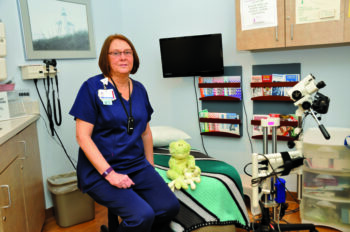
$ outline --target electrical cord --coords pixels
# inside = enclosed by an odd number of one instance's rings
[[[247,172],[246,169],[249,165],[252,165],[251,161],[250,163],[246,164],[243,169],[244,173],[249,176],[252,177],[252,175]]]
[[[195,80],[195,75],[193,78],[193,82],[195,93],[196,101],[197,109],[196,107],[197,111],[197,116],[199,129],[200,133],[201,131],[200,123],[199,110],[198,97],[196,89]],[[201,134],[201,138],[202,146],[206,155],[209,156],[204,145],[203,137]]]
[[[244,99],[242,96],[243,111],[245,116],[246,122],[246,129],[250,145],[251,150],[251,154],[255,153],[254,152],[253,146],[251,138],[249,131],[248,122],[248,118],[246,109],[244,101]],[[248,163],[244,166],[243,170],[245,174],[251,177],[252,175],[247,172],[246,168],[253,163],[250,163],[252,162]]]
[[[63,143],[60,138],[56,130],[54,129],[56,128],[51,128],[51,132],[57,137],[64,152],[66,156],[75,170],[76,170],[76,167],[71,158],[68,154],[68,153],[65,148]],[[41,97],[37,84],[37,79],[34,79],[35,86],[41,103],[45,112],[45,113],[48,117],[48,112]]]
[[[254,216],[253,214],[253,219],[252,217],[253,223],[259,224],[257,223],[261,223],[262,218],[262,214],[258,215],[256,215]],[[277,223],[274,221],[272,217],[270,217],[270,221],[271,221],[276,224],[280,223],[281,221],[285,223],[286,224],[290,224],[287,220],[283,219],[281,216],[277,219],[279,220]],[[297,212],[299,211],[299,207],[297,208],[286,212],[285,215]],[[276,208],[281,208],[279,207],[283,204],[278,204],[280,205]],[[281,212],[280,212],[277,214],[281,215]],[[254,232],[254,228],[252,228],[253,230]],[[272,210],[271,213],[272,215]]]
[[[44,118],[40,113],[39,115],[40,117],[43,121],[46,129],[49,135],[50,135],[50,132],[47,126],[47,124]],[[53,136],[53,139],[56,143],[57,145],[62,146],[63,146],[62,141],[57,141]],[[72,158],[72,157],[69,156],[69,158],[74,162],[72,163],[77,163],[77,160]],[[76,169],[74,165],[73,164],[73,168]]]
[[[60,138],[56,130],[54,129],[55,134],[59,141],[63,150],[65,151],[63,152],[67,155],[66,156],[70,162],[74,169],[75,171],[76,169],[76,167],[73,162],[71,158],[68,154],[65,147],[64,147],[63,143]]]
[[[278,231],[281,232],[280,225],[280,216],[278,216],[277,219],[277,223]],[[279,211],[278,210],[278,215],[280,215],[280,214],[281,210],[280,212],[281,208],[282,207],[278,207]]]
[[[246,129],[248,137],[250,144],[251,150],[251,154],[255,153],[254,152],[253,146],[251,138],[249,131],[248,124],[248,118],[246,109],[244,101],[244,98],[242,97],[243,110],[245,115],[246,121]]]

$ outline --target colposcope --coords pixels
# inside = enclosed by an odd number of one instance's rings
[[[315,78],[311,73],[301,81],[290,89],[288,92],[289,97],[294,101],[294,105],[298,107],[296,111],[296,115],[298,119],[298,125],[294,130],[295,134],[294,141],[287,142],[289,148],[296,148],[296,151],[281,152],[277,152],[277,137],[276,128],[280,126],[280,119],[275,117],[270,117],[261,120],[261,124],[263,131],[263,154],[253,153],[252,158],[252,212],[262,212],[262,219],[260,224],[253,223],[252,227],[257,231],[273,231],[270,220],[269,208],[274,208],[274,213],[273,218],[276,219],[276,209],[279,204],[284,203],[285,198],[275,193],[285,194],[285,186],[277,176],[285,176],[293,173],[297,174],[297,185],[298,199],[301,199],[302,193],[302,168],[304,157],[302,151],[302,130],[303,115],[311,114],[316,121],[325,139],[330,139],[330,136],[325,127],[320,122],[316,114],[324,114],[328,112],[330,100],[328,97],[318,92],[320,88],[325,88],[326,84],[322,81],[316,83]],[[278,226],[281,231],[302,230],[316,231],[314,224],[286,224]],[[268,129],[272,127],[272,153],[268,153],[267,144],[268,146]]]

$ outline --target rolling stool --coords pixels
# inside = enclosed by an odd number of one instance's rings
[[[261,212],[260,208],[258,208],[254,209],[252,205],[252,192],[251,181],[251,177],[245,174],[240,174],[241,182],[242,180],[243,191],[244,195],[245,195],[250,198],[250,203],[251,211],[252,215],[256,215],[261,214]]]

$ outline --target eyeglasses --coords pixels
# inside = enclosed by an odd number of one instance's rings
[[[119,57],[117,58],[121,57],[122,53],[123,54],[127,57],[131,57],[133,55],[133,51],[131,50],[127,50],[123,51],[115,51],[107,53],[115,57]]]

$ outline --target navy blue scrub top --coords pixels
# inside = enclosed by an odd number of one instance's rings
[[[101,80],[105,78],[102,74],[90,78],[82,84],[74,103],[70,111],[71,115],[94,125],[92,135],[92,139],[101,153],[116,172],[126,174],[139,170],[150,164],[146,159],[144,152],[144,147],[141,135],[144,132],[153,112],[146,90],[142,84],[136,80],[132,80],[133,88],[131,95],[132,115],[134,118],[134,130],[131,136],[127,132],[127,116],[120,100],[122,100],[130,116],[130,102],[125,100],[124,98],[120,99],[114,86],[109,82],[105,89],[113,89],[116,98],[111,105],[103,104],[98,95],[98,90],[105,88]],[[102,177],[87,158],[80,147],[77,168],[78,184],[80,189],[85,193],[95,186]]]

